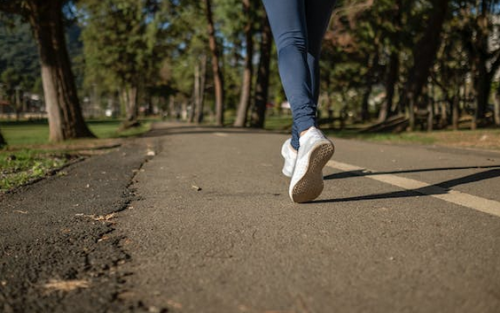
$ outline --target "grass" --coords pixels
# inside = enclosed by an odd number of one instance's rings
[[[153,120],[142,120],[141,126],[124,131],[118,132],[121,121],[108,119],[87,121],[90,130],[99,138],[95,139],[86,139],[70,140],[63,143],[48,143],[49,131],[47,121],[38,121],[2,122],[0,128],[9,145],[6,149],[0,150],[0,194],[12,189],[53,173],[79,156],[79,151],[98,147],[104,143],[114,139],[137,136],[149,130]],[[56,175],[64,175],[63,170]]]
[[[70,160],[76,157],[62,152],[51,152],[36,150],[23,149],[23,150],[12,152],[0,152],[0,193],[7,191],[18,186],[23,185],[31,181],[44,176],[51,172],[60,168],[69,162]],[[62,175],[63,171],[58,174]]]
[[[451,130],[441,130],[430,132],[423,131],[411,132],[407,132],[398,134],[388,133],[360,133],[355,130],[331,131],[326,131],[327,135],[340,138],[362,140],[374,142],[393,144],[409,144],[430,145],[443,146],[457,148],[496,150],[500,150],[500,129],[491,129],[470,130],[464,129],[455,131]]]
[[[20,145],[44,145],[48,144],[49,130],[47,121],[38,121],[34,122],[22,121],[20,122],[2,122],[0,126],[2,133],[10,146],[13,147]],[[141,126],[121,132],[118,131],[121,121],[117,120],[93,120],[86,122],[92,132],[100,139],[109,138],[118,138],[136,136],[141,134],[149,130],[152,120],[143,120]],[[69,142],[77,142],[73,140]]]
[[[500,150],[500,128],[489,128],[472,131],[466,128],[457,131],[449,130],[439,130],[431,132],[423,131],[396,133],[360,133],[359,130],[371,124],[348,124],[344,130],[336,130],[326,129],[325,133],[330,136],[339,138],[352,139],[381,143],[396,144],[402,144],[435,145],[459,148],[488,149],[486,150]],[[292,121],[291,116],[268,116],[266,120],[265,128],[269,130],[281,130],[290,131]]]
[[[281,116],[274,115],[266,117],[265,124],[265,129],[272,130],[291,130],[292,123],[292,119],[291,115],[283,115]]]

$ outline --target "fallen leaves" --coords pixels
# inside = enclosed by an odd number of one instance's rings
[[[82,289],[89,288],[90,286],[90,282],[86,280],[71,280],[65,281],[55,280],[51,280],[47,283],[43,285],[44,288],[51,292],[54,291],[66,291],[64,292],[72,291],[78,289]]]
[[[182,304],[171,299],[168,299],[167,301],[167,305],[168,305],[176,309],[182,309]]]
[[[97,221],[101,221],[108,222],[116,216],[116,213],[109,213],[111,214],[101,215],[89,215],[87,216]]]
[[[91,219],[95,221],[98,221],[106,223],[113,223],[112,219],[116,217],[117,214],[114,212],[109,214],[103,215],[94,215],[96,214],[87,215],[80,213],[76,214],[76,216],[86,217]]]

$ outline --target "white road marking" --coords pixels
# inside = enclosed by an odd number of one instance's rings
[[[225,133],[215,132],[216,133],[212,133],[216,136],[222,137],[226,137],[229,135]]]
[[[492,215],[500,217],[500,202],[495,201],[454,190],[444,188],[416,180],[394,175],[386,174],[379,174],[375,175],[370,175],[365,177],[385,183],[422,194],[430,196],[452,203]],[[378,172],[373,170],[331,160],[327,164],[327,166],[344,171],[355,171],[368,172],[376,174]]]

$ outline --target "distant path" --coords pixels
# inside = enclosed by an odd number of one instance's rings
[[[127,280],[131,287],[130,298],[141,301],[154,312],[166,308],[171,312],[497,312],[500,305],[500,172],[500,154],[417,146],[394,146],[334,139],[338,151],[325,170],[325,191],[315,203],[298,205],[291,203],[287,194],[288,179],[280,174],[282,162],[279,152],[286,135],[257,131],[191,127],[180,124],[164,124],[151,133],[159,147],[156,156],[137,174],[133,188],[141,200],[132,202],[129,209],[120,214],[118,231],[128,238],[126,249],[133,258],[123,266],[126,271],[135,273]]]

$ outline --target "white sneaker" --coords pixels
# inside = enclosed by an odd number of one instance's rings
[[[281,150],[281,153],[284,159],[284,165],[282,171],[283,174],[288,177],[292,177],[292,175],[294,170],[297,157],[297,152],[292,148],[291,143],[291,139],[287,139],[284,143]]]
[[[299,203],[311,201],[317,198],[322,192],[324,187],[322,169],[330,159],[334,153],[334,146],[332,142],[324,136],[320,130],[312,126],[300,139],[300,147],[298,152],[298,156],[290,185],[289,192],[292,201]]]

